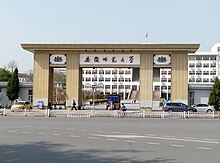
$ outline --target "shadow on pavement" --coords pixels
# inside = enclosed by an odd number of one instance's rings
[[[156,163],[161,162],[165,163],[172,162],[178,162],[173,159],[168,159],[159,157],[154,159],[138,160],[138,158],[134,157],[127,158],[124,156],[111,157],[110,154],[113,153],[128,153],[130,152],[138,154],[140,152],[145,152],[143,151],[121,150],[111,151],[113,150],[95,150],[97,149],[86,150],[74,149],[74,146],[70,146],[63,144],[56,144],[48,142],[38,142],[18,145],[20,144],[12,145],[0,145],[0,162],[7,162],[30,163],[34,162],[39,163],[46,163],[44,162],[51,163],[57,163],[62,162],[64,163],[75,162],[79,163],[84,162],[92,162],[96,163],[111,162],[120,162],[149,163]],[[68,147],[68,150],[64,150],[63,146],[64,148]]]

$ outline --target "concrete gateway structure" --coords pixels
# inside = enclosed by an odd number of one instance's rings
[[[87,67],[96,68],[100,67],[105,68],[111,67],[112,68],[128,67],[139,68],[140,86],[140,108],[152,108],[153,104],[153,96],[155,93],[153,87],[153,83],[157,82],[158,78],[158,72],[160,72],[160,68],[171,68],[171,88],[169,96],[174,101],[181,101],[188,104],[188,53],[195,53],[199,47],[199,44],[21,44],[22,48],[33,53],[34,53],[34,68],[33,91],[33,105],[37,105],[38,101],[43,101],[46,106],[49,101],[53,101],[53,68],[66,68],[66,105],[71,107],[73,99],[80,105],[82,101],[82,69]]]

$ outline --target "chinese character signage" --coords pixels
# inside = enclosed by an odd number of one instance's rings
[[[159,65],[169,65],[171,63],[171,59],[170,55],[154,55],[154,64]]]
[[[50,55],[50,64],[66,64],[66,55],[62,54],[57,54],[59,55]]]
[[[83,65],[95,64],[102,65],[110,64],[113,65],[140,65],[140,55],[138,54],[80,54],[80,64]]]

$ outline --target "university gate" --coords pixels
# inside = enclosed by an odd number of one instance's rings
[[[140,108],[152,108],[153,104],[153,86],[155,78],[155,74],[158,68],[171,68],[171,89],[170,96],[173,101],[180,101],[186,103],[188,102],[188,53],[194,53],[199,48],[199,44],[21,44],[22,48],[34,54],[34,68],[33,91],[33,105],[36,106],[39,101],[43,101],[46,106],[48,102],[53,100],[53,68],[66,68],[66,105],[71,107],[73,99],[80,105],[82,101],[82,67],[125,67],[140,68]]]

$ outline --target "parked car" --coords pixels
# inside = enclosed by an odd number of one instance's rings
[[[192,107],[193,107],[197,110],[195,111],[201,112],[205,112],[210,113],[214,111],[214,106],[209,105],[209,104],[200,103],[198,104],[192,105]]]
[[[29,103],[31,102],[25,101],[17,101],[19,102],[15,102],[11,107],[11,110],[12,112],[17,111],[24,111],[26,109],[29,111],[33,108],[31,104]]]
[[[185,111],[196,112],[196,109],[193,107],[192,107],[180,102],[169,102],[171,103],[167,103],[163,106],[163,110],[167,112],[181,112]]]

